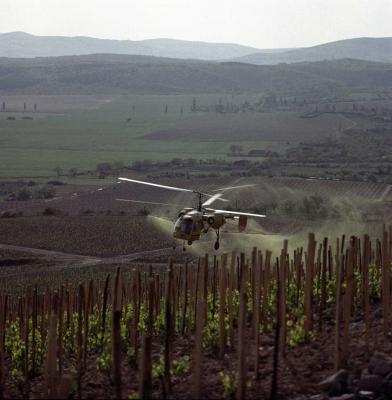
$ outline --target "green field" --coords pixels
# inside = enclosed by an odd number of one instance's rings
[[[318,120],[304,120],[293,112],[243,113],[222,115],[214,113],[190,113],[193,95],[136,95],[138,96],[109,97],[95,102],[87,96],[72,97],[76,111],[66,96],[52,96],[48,101],[48,96],[19,96],[14,99],[14,111],[0,113],[0,178],[23,178],[55,175],[54,170],[58,166],[65,172],[72,168],[80,170],[94,170],[98,163],[118,161],[128,164],[135,160],[185,158],[207,159],[212,158],[225,158],[233,141],[241,144],[244,149],[260,148],[277,151],[282,151],[301,140],[336,135],[338,127],[343,128],[351,123],[343,117],[335,114]],[[229,102],[239,104],[246,100],[255,101],[258,96],[224,96],[216,95],[196,95],[198,104],[207,105],[217,104],[221,97],[223,103]],[[38,113],[22,113],[23,101],[30,105],[37,102]],[[64,112],[61,112],[61,101],[64,101]],[[27,116],[34,119],[22,119]]]

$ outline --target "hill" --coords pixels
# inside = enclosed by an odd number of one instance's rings
[[[242,56],[231,61],[235,61],[263,65],[270,65],[282,63],[313,62],[327,60],[334,60],[346,58],[357,59],[379,62],[392,62],[392,37],[384,38],[358,38],[343,40],[305,48],[298,49],[294,49],[277,53],[268,54],[257,52],[253,54]]]
[[[121,54],[144,55],[163,57],[170,57],[184,59],[202,59],[215,60],[226,59],[243,56],[252,53],[263,51],[252,47],[228,43],[211,43],[196,41],[191,41],[168,39],[153,39],[137,41],[99,39],[90,37],[36,36],[22,32],[13,32],[9,33],[0,34],[0,57],[30,58],[35,57],[52,57],[72,55],[83,55],[100,53]],[[265,50],[268,51],[277,51],[275,50]]]
[[[392,64],[385,64],[354,60],[342,60],[326,62],[268,66],[260,66],[238,63],[222,63],[168,59],[144,56],[104,55],[92,55],[52,58],[22,59],[0,59],[0,94],[167,94],[190,93],[255,93],[271,91],[297,92],[309,91],[327,94],[340,88],[355,87],[392,87]]]

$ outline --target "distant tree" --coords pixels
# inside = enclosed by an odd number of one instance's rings
[[[111,174],[113,170],[112,166],[110,163],[106,162],[102,163],[97,164],[96,168],[96,172],[99,178],[103,178],[106,176]]]
[[[5,111],[6,107],[6,104],[5,100],[2,104],[2,111]]]
[[[191,107],[191,112],[196,112],[197,108],[197,106],[196,97],[193,97]]]
[[[165,113],[168,113],[168,106],[166,103],[165,109]]]
[[[117,170],[121,170],[124,169],[124,163],[121,161],[114,161],[113,165],[113,169]]]
[[[148,209],[144,208],[139,210],[138,210],[137,214],[140,216],[143,216],[148,217],[146,216],[150,215],[150,211]]]
[[[231,144],[230,147],[230,152],[232,153],[236,153],[237,151],[237,145],[233,144]]]
[[[37,112],[37,105],[35,102],[34,107],[34,112]]]
[[[51,187],[46,185],[42,187],[35,192],[35,197],[41,199],[50,199],[55,197],[56,193],[54,189],[54,188]]]
[[[61,211],[50,207],[46,207],[48,208],[45,208],[42,214],[43,216],[47,216],[60,215],[61,213]]]
[[[150,160],[145,160],[141,161],[134,161],[132,164],[131,168],[137,171],[146,171],[151,168],[152,163],[151,162]]]
[[[24,103],[24,111],[26,111],[27,107],[26,103]]]
[[[237,154],[242,152],[243,150],[243,146],[241,145],[231,144],[230,147],[230,152],[234,154]]]
[[[54,167],[54,170],[56,174],[57,178],[59,178],[62,172],[62,170],[58,165],[55,169]]]
[[[68,172],[69,177],[74,178],[77,176],[78,172],[77,168],[73,168],[75,167],[71,168],[70,168]]]
[[[295,205],[294,201],[290,200],[287,200],[283,203],[282,208],[284,213],[290,216],[294,215],[296,209],[296,205]]]

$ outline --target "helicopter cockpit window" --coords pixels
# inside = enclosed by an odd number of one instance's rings
[[[181,232],[187,235],[190,235],[192,231],[193,225],[193,221],[190,219],[183,219],[181,222]]]

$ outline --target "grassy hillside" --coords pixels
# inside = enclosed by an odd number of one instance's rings
[[[358,86],[363,87],[375,86],[392,87],[392,64],[385,64],[351,60],[344,60],[325,62],[270,66],[259,66],[237,63],[215,63],[166,59],[142,56],[102,55],[69,57],[28,59],[0,59],[0,94],[165,94],[196,93],[257,93],[269,91],[300,92],[306,91],[326,93],[342,88]]]

